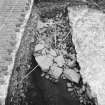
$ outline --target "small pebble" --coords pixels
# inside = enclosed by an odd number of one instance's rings
[[[46,75],[45,78],[48,79],[49,79],[49,75]]]
[[[71,83],[67,83],[67,87],[71,87]]]
[[[71,88],[66,89],[70,92],[71,91],[73,91],[73,89]]]
[[[44,77],[45,73],[43,73],[42,72],[41,77]]]

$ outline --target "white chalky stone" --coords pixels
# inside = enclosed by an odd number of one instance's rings
[[[69,69],[65,69],[63,73],[64,73],[64,76],[68,79],[78,83],[79,79],[79,74],[77,73],[73,70]]]
[[[65,62],[63,56],[64,55],[61,55],[59,56],[54,59],[56,63],[57,63],[59,67],[62,67],[63,66]]]
[[[53,64],[53,60],[50,56],[49,58],[46,54],[46,56],[38,56],[35,58],[37,62],[44,72],[46,72],[50,69],[48,68]]]
[[[60,79],[59,78],[61,75],[63,71],[63,69],[58,67],[55,65],[54,64],[51,68],[51,71],[50,69],[49,73],[51,76],[52,77],[56,79]]]
[[[35,47],[35,51],[38,51],[43,49],[44,47],[44,45],[42,44],[37,44]]]

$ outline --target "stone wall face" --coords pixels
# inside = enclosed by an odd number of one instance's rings
[[[17,50],[18,49],[22,34],[20,33],[23,31],[20,31],[20,27],[22,26],[21,30],[22,29],[23,29],[22,23],[23,25],[24,23],[26,13],[27,15],[26,7],[25,9],[27,0],[1,0],[0,3],[0,103],[3,105],[4,105],[4,102],[7,92],[8,85],[10,76],[12,72],[13,66],[14,64],[15,54]],[[27,4],[27,8],[29,8],[28,6]]]
[[[88,11],[86,7],[87,12],[81,11],[85,14],[80,13],[83,15],[77,17],[76,19],[77,19],[76,21],[72,21],[74,25],[72,26],[74,27],[73,42],[74,42],[77,53],[77,59],[81,67],[81,73],[83,77],[84,82],[88,82],[91,88],[93,93],[97,95],[98,100],[99,104],[103,105],[105,104],[104,95],[105,92],[103,92],[105,87],[104,83],[105,79],[104,76],[105,72],[104,68],[104,63],[105,53],[104,55],[105,47],[105,37],[104,20],[105,14],[100,11],[92,9],[88,9]],[[74,12],[77,14],[80,12],[78,11],[79,12]]]

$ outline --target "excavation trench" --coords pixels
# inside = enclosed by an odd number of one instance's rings
[[[42,68],[39,66],[37,66],[38,64],[35,59],[36,54],[34,49],[36,44],[40,39],[44,39],[48,44],[48,46],[53,47],[60,48],[59,45],[62,46],[66,44],[65,50],[66,50],[68,54],[67,59],[69,55],[76,54],[75,48],[72,41],[72,33],[68,34],[70,30],[69,22],[67,18],[68,13],[67,8],[66,6],[68,2],[62,3],[46,2],[48,3],[41,2],[35,6],[33,6],[30,17],[25,28],[21,42],[20,46],[17,52],[14,66],[9,85],[8,92],[5,103],[5,105],[95,105],[95,99],[88,96],[86,88],[89,88],[89,86],[85,84],[83,84],[83,82],[82,78],[80,74],[80,67],[77,61],[75,61],[75,64],[71,67],[72,71],[75,68],[80,76],[78,83],[72,81],[67,79],[63,79],[61,76],[57,82],[47,79],[43,76],[41,76],[43,72]],[[59,41],[57,42],[56,40],[56,47],[54,41],[49,40],[51,37],[52,39],[51,35],[53,36],[50,31],[49,33],[49,28],[48,26],[47,31],[41,33],[41,37],[37,37],[38,35],[36,34],[37,30],[37,23],[40,16],[40,20],[45,23],[46,21],[51,20],[57,21],[62,20],[64,21],[60,25],[63,24],[65,27],[61,29],[59,25],[58,32],[60,29],[60,38],[64,38],[65,34],[68,37],[65,37],[65,44],[64,42],[60,45]],[[71,91],[68,91],[67,83],[71,83]],[[25,79],[24,77],[30,72],[31,72]],[[84,92],[83,90],[83,86],[85,87]],[[71,60],[74,59],[72,55]],[[49,5],[51,6],[49,10]],[[33,69],[36,67],[34,71]],[[40,32],[43,31],[42,29]],[[55,5],[55,7],[52,6]]]

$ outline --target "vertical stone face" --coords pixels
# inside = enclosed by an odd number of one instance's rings
[[[74,27],[78,27],[73,31],[76,31],[76,34],[74,34],[73,39],[77,53],[77,60],[78,60],[81,67],[81,73],[83,77],[85,82],[88,82],[91,87],[92,91],[92,92],[96,93],[98,98],[98,102],[102,105],[104,105],[105,103],[104,96],[103,98],[104,93],[103,91],[105,86],[104,83],[105,79],[103,78],[105,73],[104,68],[104,58],[105,54],[103,53],[105,50],[105,44],[104,46],[105,40],[103,40],[105,36],[104,37],[104,33],[105,31],[103,30],[104,24],[103,25],[104,21],[103,22],[104,17],[105,13],[104,15],[101,11],[92,10],[90,9],[84,16],[77,21],[78,24]],[[83,24],[80,24],[81,23]]]
[[[24,0],[20,1],[22,0],[16,0],[18,1],[14,0],[15,1],[9,0],[3,0],[5,1],[1,1],[0,12],[0,17],[1,15],[0,20],[0,40],[1,38],[0,43],[0,55],[3,56],[10,56],[10,55],[15,48],[16,50],[16,44],[17,44],[19,40],[17,40],[17,36],[20,34],[17,35],[15,31],[16,27],[16,25],[19,21],[19,19],[23,9],[25,8],[25,5],[26,1]],[[5,59],[3,58],[2,58],[3,60]]]
[[[25,8],[27,0],[0,0],[0,75],[2,75],[0,79],[0,101],[2,105],[4,102],[5,97],[7,92],[8,82],[9,82],[10,74],[11,74],[14,60],[14,56],[16,52],[17,48],[17,44],[19,41],[18,36],[19,38],[21,34],[18,34],[15,32],[16,28],[16,24],[20,23],[19,22],[19,19],[23,17],[20,17],[24,8],[25,11]],[[14,50],[14,55],[13,53]]]

